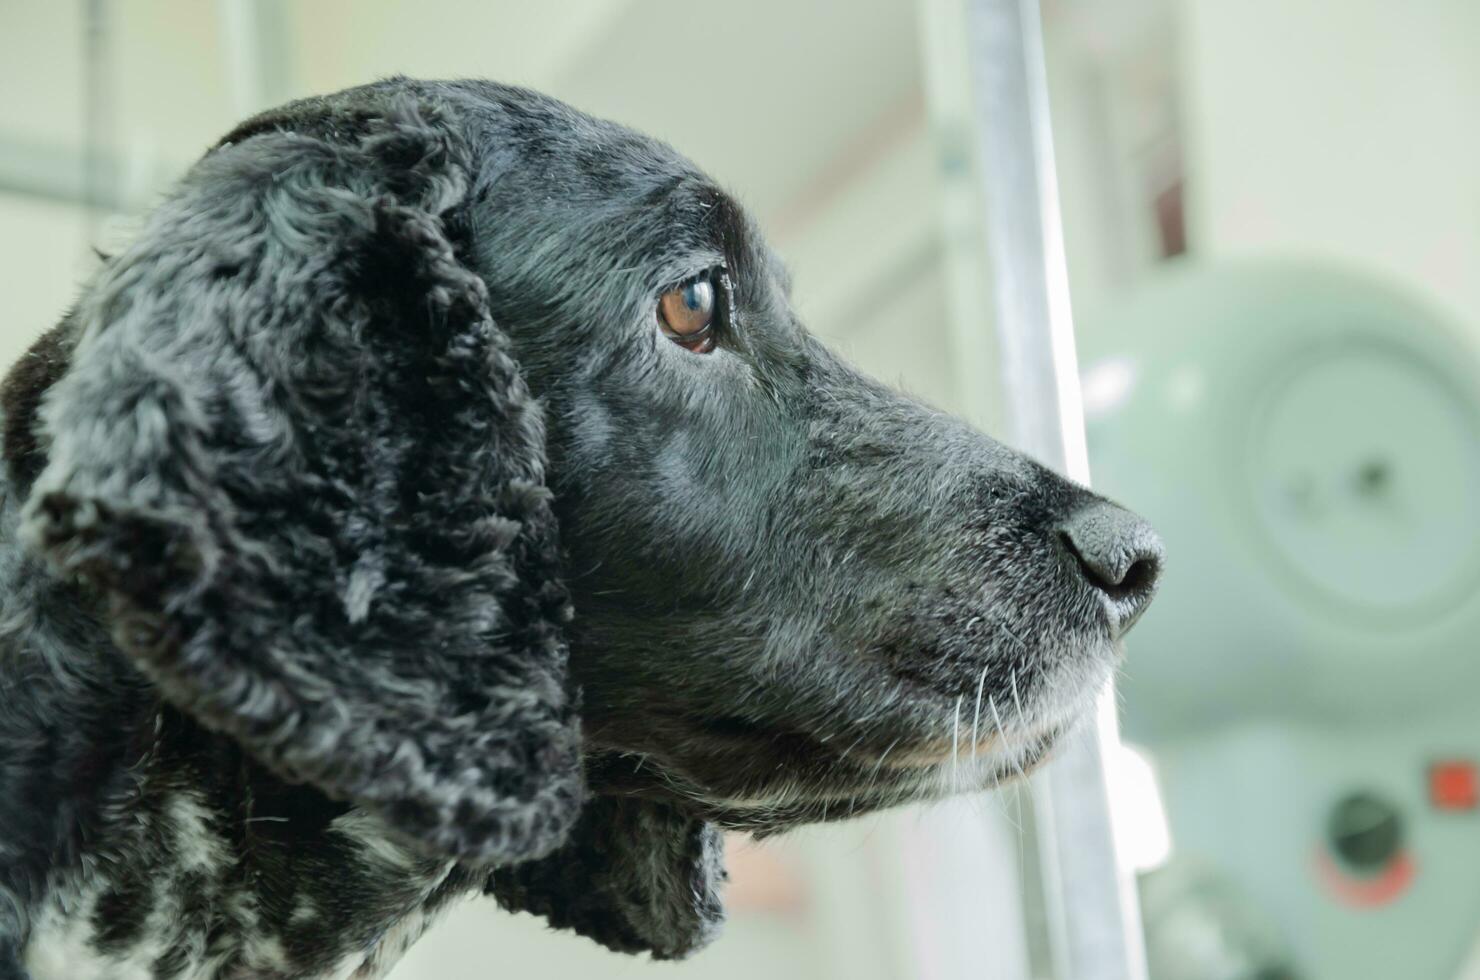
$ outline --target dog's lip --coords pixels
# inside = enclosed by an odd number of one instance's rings
[[[940,739],[918,744],[903,751],[895,751],[881,758],[880,762],[892,768],[912,769],[917,768],[929,768],[962,759],[973,759],[990,754],[1006,745],[1010,741],[994,733],[974,742],[954,743],[948,739]]]
[[[906,802],[928,800],[974,787],[983,790],[1026,775],[1048,759],[1064,730],[1041,732],[1014,728],[1004,736],[996,731],[973,743],[963,742],[953,755],[949,739],[920,737],[910,741],[898,740],[882,752],[851,745],[849,751],[818,760],[825,768],[777,793],[768,788],[709,781],[682,760],[609,749],[587,756],[588,778],[593,791],[605,795],[653,798],[679,804],[728,829],[764,836],[800,823],[840,818]],[[819,747],[833,740],[816,740]]]
[[[1022,753],[1035,753],[1058,739],[1062,726],[1050,725],[1040,727],[993,732],[973,740],[964,733],[962,739],[940,738],[916,743],[901,751],[897,748],[881,758],[879,763],[891,768],[910,769],[921,769]]]
[[[780,735],[809,742],[819,757],[834,755],[839,762],[851,760],[861,765],[901,770],[930,768],[958,760],[1031,750],[1046,738],[1052,737],[1054,726],[1038,727],[1010,726],[1004,731],[996,729],[995,725],[974,739],[967,731],[961,731],[954,744],[952,738],[902,735],[880,746],[881,739],[872,739],[872,747],[856,742],[841,753],[828,749],[829,742],[837,746],[839,739],[792,731],[757,731],[752,728],[747,734],[752,740],[758,737],[773,741]],[[732,730],[725,733],[733,738],[736,733]]]

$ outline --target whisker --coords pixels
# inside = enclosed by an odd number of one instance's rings
[[[963,696],[958,696],[956,701],[953,722],[952,753],[952,766],[951,789],[952,793],[959,792],[960,787],[959,772],[959,746],[960,710]]]
[[[1013,829],[1019,845],[1019,858],[1020,866],[1023,859],[1023,842],[1024,834],[1020,804],[1016,787],[999,789],[994,795],[1002,817]],[[1014,804],[1018,807],[1016,819],[1009,810],[1006,796],[1009,792],[1013,796]]]
[[[1000,715],[995,704],[994,696],[988,695],[988,703],[989,709],[993,717],[999,736],[1003,735],[1005,731]]]
[[[868,789],[871,791],[884,764],[889,754],[902,738],[896,738],[884,751],[880,756],[873,768]]]
[[[1014,704],[1015,704],[1019,723],[1026,727],[1027,723],[1019,695],[1016,674],[1018,669],[1014,666],[1011,670],[1010,677],[1010,687]]]
[[[1005,754],[1009,764],[1016,772],[1020,778],[1024,778],[1025,774],[1016,753],[1010,750]],[[1005,729],[995,703],[995,699],[989,695],[988,704],[993,716],[1000,734],[1005,735]]]
[[[976,763],[979,741],[978,732],[985,678],[991,665],[987,664],[983,668],[979,678],[976,693],[972,724],[972,762]]]
[[[840,760],[846,760],[851,752],[866,738],[868,733],[865,732],[857,737],[848,747],[841,752],[839,756]]]

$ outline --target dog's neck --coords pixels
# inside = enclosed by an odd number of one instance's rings
[[[78,585],[52,578],[15,543],[21,496],[9,479],[0,484],[0,702],[7,706],[0,714],[0,977],[63,978],[129,976],[131,967],[160,968],[178,977],[252,976],[256,977],[377,976],[392,964],[448,901],[482,884],[475,873],[451,862],[423,857],[400,843],[374,818],[306,786],[288,784],[246,756],[232,740],[209,732],[161,700],[155,688],[112,644],[95,606]]]

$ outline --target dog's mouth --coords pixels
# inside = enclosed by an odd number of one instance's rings
[[[808,635],[784,652],[797,670],[734,677],[735,695],[713,687],[701,703],[660,690],[640,699],[594,699],[587,709],[588,781],[597,793],[651,797],[685,805],[728,828],[768,834],[804,822],[838,819],[882,808],[991,788],[1024,775],[1046,759],[1061,736],[1081,719],[1118,657],[1100,607],[1087,603],[1060,610],[1050,627],[1022,612],[985,609],[979,596],[935,596],[832,632]]]
[[[998,741],[986,750],[981,745],[937,753],[935,745],[896,751],[871,761],[861,757],[849,763],[833,763],[827,781],[795,780],[747,792],[740,790],[729,793],[683,788],[683,782],[666,773],[637,794],[679,799],[701,816],[727,829],[764,837],[805,824],[843,820],[908,803],[926,802],[965,792],[986,790],[1025,777],[1050,758],[1058,737],[1058,733],[1027,739],[1010,752]]]
[[[902,769],[933,769],[948,768],[958,771],[963,764],[976,768],[981,760],[1013,760],[1030,759],[1033,765],[1039,764],[1057,740],[1062,730],[1056,728],[1043,732],[997,732],[981,737],[973,738],[964,733],[957,739],[938,739],[917,744],[894,752],[880,762],[891,767]]]
[[[1023,777],[1047,760],[1066,729],[1060,726],[1039,730],[1009,728],[980,733],[959,732],[956,739],[904,735],[884,742],[878,734],[850,742],[840,736],[822,737],[762,725],[739,718],[719,718],[697,726],[682,759],[635,751],[596,750],[587,757],[588,780],[596,793],[647,797],[679,802],[725,828],[764,836],[806,823],[838,820],[905,803],[926,801],[964,792],[983,790]]]

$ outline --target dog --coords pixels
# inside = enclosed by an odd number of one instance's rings
[[[481,892],[622,951],[681,958],[710,941],[723,918],[721,828],[762,834],[992,784],[1034,767],[1083,713],[1117,664],[1117,641],[1150,601],[1164,556],[1142,520],[951,418],[855,372],[809,336],[790,307],[788,273],[735,201],[669,147],[533,92],[485,82],[393,79],[267,112],[237,127],[185,176],[127,249],[105,261],[69,314],[15,365],[0,392],[4,476],[0,533],[0,979],[380,977],[452,900]]]

